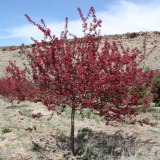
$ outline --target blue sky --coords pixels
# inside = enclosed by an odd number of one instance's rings
[[[43,18],[48,26],[52,31],[52,33],[58,36],[64,27],[64,20],[66,16],[69,18],[69,30],[78,36],[82,36],[81,27],[81,22],[77,11],[77,7],[80,7],[83,11],[84,15],[87,14],[88,9],[92,6],[95,8],[96,12],[97,18],[102,19],[102,24],[101,31],[102,35],[107,34],[118,34],[130,32],[149,31],[160,31],[160,0],[5,0],[1,1],[0,10],[0,46],[19,45],[23,44],[28,44],[32,43],[29,37],[33,37],[39,40],[43,38],[43,36],[39,30],[34,26],[29,23],[23,15],[27,13],[35,22],[39,23],[41,18]]]

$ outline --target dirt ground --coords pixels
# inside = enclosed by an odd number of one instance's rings
[[[66,110],[63,114],[59,116],[55,114],[50,121],[46,120],[51,116],[48,115],[52,114],[40,103],[23,102],[18,105],[15,101],[12,107],[10,103],[4,101],[1,97],[0,102],[0,159],[9,160],[37,160],[42,159],[51,160],[76,159],[71,156],[68,148],[69,144],[70,124],[69,111]],[[75,132],[75,138],[79,137],[79,142],[85,142],[80,140],[85,140],[86,136],[87,136],[88,143],[91,147],[90,151],[87,155],[91,154],[91,149],[101,146],[103,149],[109,147],[113,152],[113,156],[117,152],[122,152],[122,148],[126,155],[134,157],[145,156],[145,159],[150,159],[160,160],[160,124],[153,127],[145,125],[143,126],[138,125],[130,126],[118,124],[118,126],[105,126],[105,122],[101,119],[97,117],[88,114],[88,117],[83,119],[76,113]],[[38,119],[34,119],[30,117],[32,113],[37,113],[39,112],[43,113],[43,117]],[[148,117],[152,119],[152,121],[156,121],[150,113],[146,115],[140,115],[144,117]],[[80,133],[84,128],[90,132],[84,136]],[[107,159],[103,157],[94,158],[91,157],[87,159]],[[85,159],[80,152],[79,153],[79,159]],[[82,144],[81,149],[83,149],[83,143],[78,144]],[[93,151],[96,153],[97,149]],[[121,144],[118,147],[118,143]],[[121,159],[123,158],[121,154]],[[100,150],[97,151],[100,153]],[[143,156],[142,151],[144,154]]]

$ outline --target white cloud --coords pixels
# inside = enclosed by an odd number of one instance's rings
[[[108,11],[106,11],[98,12],[98,17],[100,17],[103,21],[104,22],[101,30],[103,34],[113,34],[130,32],[147,31],[160,31],[160,20],[159,22],[160,14],[160,3],[154,3],[157,1],[152,1],[152,3],[140,4],[136,4],[131,2],[125,1],[121,1],[114,7],[110,7],[112,8]]]
[[[151,3],[147,3],[143,4],[130,2],[126,0],[120,0],[122,1],[118,1],[111,6],[105,10],[97,12],[97,17],[101,19],[102,19],[102,23],[101,32],[103,34],[119,34],[129,32],[150,31],[160,31],[160,2],[155,0],[151,1]],[[27,25],[21,26],[13,28],[14,29],[9,30],[10,34],[8,37],[0,37],[1,38],[21,38],[26,39],[26,42],[30,43],[30,37],[33,37],[39,40],[43,38],[43,34],[34,26],[29,24]],[[78,36],[82,36],[83,34],[81,31],[81,21],[79,20],[70,20],[69,23],[69,29],[72,33],[77,35]],[[51,22],[46,25],[53,31],[51,32],[59,37],[60,33],[64,28],[64,22]]]
[[[22,38],[27,43],[32,43],[31,37],[35,38],[35,39],[39,40],[43,39],[44,35],[37,27],[31,24],[27,24],[27,25],[16,27],[12,29],[9,29],[8,32],[10,33],[9,36],[0,36],[0,39],[4,39],[17,38]],[[47,23],[47,27],[51,29],[53,35],[60,36],[61,33],[64,29],[65,23],[63,22],[54,22],[50,23]],[[79,36],[81,36],[81,29],[78,28],[81,28],[81,22],[80,20],[76,20],[74,21],[70,21],[68,25],[73,34],[75,34]]]

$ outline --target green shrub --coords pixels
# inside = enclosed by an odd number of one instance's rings
[[[153,102],[156,103],[159,107],[160,103],[160,73],[158,73],[154,75],[153,80],[153,93],[154,95]]]
[[[2,134],[8,133],[11,132],[11,129],[7,128],[3,128],[2,130]]]

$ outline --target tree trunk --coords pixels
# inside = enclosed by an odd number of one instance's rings
[[[74,123],[75,113],[75,109],[76,108],[72,107],[71,116],[71,126],[70,139],[70,147],[73,155],[75,155],[75,150],[74,137],[74,128],[75,130],[74,126],[75,128]]]

